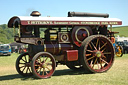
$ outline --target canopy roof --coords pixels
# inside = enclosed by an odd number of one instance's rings
[[[79,17],[40,17],[24,16],[15,16],[11,18],[8,23],[8,27],[13,27],[13,24],[17,23],[21,25],[121,25],[122,23],[123,22],[119,19],[115,18],[95,18]]]

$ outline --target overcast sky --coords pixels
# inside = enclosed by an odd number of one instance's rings
[[[122,20],[123,22],[123,26],[127,25],[128,27],[128,0],[0,0],[0,24],[7,24],[9,19],[14,16],[29,16],[32,11],[38,11],[40,12],[42,16],[60,17],[67,17],[67,15],[68,11],[83,12],[100,13],[108,13],[111,19],[112,18],[118,18]]]

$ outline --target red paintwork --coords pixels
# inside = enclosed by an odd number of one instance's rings
[[[73,40],[73,43],[79,47],[81,46],[83,40],[88,37],[88,35],[91,35],[92,33],[89,31],[89,34],[88,33],[85,29],[80,29],[80,30],[78,30],[80,28],[92,29],[89,26],[75,26],[72,31],[72,40]],[[77,31],[77,34],[76,34],[76,31]],[[78,37],[76,38],[76,37]],[[79,39],[77,40],[77,39]],[[80,40],[78,41],[78,40]],[[80,42],[79,42],[80,41]]]
[[[84,37],[86,37],[86,34],[84,33],[81,35]]]
[[[78,50],[68,50],[66,51],[67,57],[68,62],[69,61],[73,61],[78,60]]]
[[[28,23],[28,21],[21,21],[21,23],[22,25],[121,25],[123,23],[119,21],[117,21],[116,24],[111,22],[115,22],[116,21],[87,21],[85,22],[87,23],[83,23],[86,21],[73,21],[74,22],[78,22],[76,24],[72,24],[72,21],[34,21],[29,21],[29,24]],[[64,22],[65,24],[58,24],[54,22],[60,22],[58,23],[62,22],[63,23]],[[39,22],[49,22],[51,23],[46,23],[44,24]],[[95,24],[87,24],[91,22],[92,22]],[[32,22],[36,22],[36,24],[30,23]],[[102,22],[107,22],[105,23]],[[98,22],[100,23],[97,23]],[[78,23],[79,23],[80,24],[78,24]],[[106,24],[107,23],[109,24]]]

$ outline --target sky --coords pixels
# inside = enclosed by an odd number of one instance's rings
[[[68,11],[81,12],[99,13],[107,13],[109,14],[109,18],[118,18],[122,20],[122,26],[128,26],[128,0],[0,0],[0,24],[7,24],[10,18],[14,16],[30,16],[30,13],[33,11],[39,11],[43,17],[49,16],[52,17],[67,17],[67,15]]]

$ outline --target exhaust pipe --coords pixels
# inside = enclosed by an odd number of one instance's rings
[[[93,13],[81,12],[68,12],[68,17],[101,17],[108,18],[109,16],[109,14],[105,14],[97,13]]]

